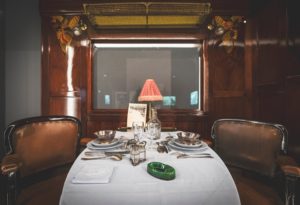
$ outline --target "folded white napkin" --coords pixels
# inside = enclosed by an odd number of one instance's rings
[[[114,168],[113,166],[103,165],[86,165],[78,172],[72,180],[72,183],[82,183],[80,184],[87,183],[109,183],[114,170]]]

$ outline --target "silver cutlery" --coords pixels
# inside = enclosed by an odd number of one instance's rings
[[[168,141],[159,141],[161,142],[156,142],[157,146],[158,144],[157,150],[159,153],[163,153],[164,152],[168,153],[172,151],[170,147],[168,145]]]
[[[158,146],[157,147],[157,151],[160,153],[164,153],[164,152],[168,153],[169,151],[167,146],[160,142],[156,142],[156,143]]]
[[[212,155],[208,153],[204,153],[192,154],[181,153],[177,155],[177,158],[213,158],[213,157]]]
[[[86,160],[101,159],[110,159],[118,161],[122,160],[122,158],[123,158],[121,154],[107,155],[103,154],[105,155],[100,155],[96,156],[98,155],[92,156],[84,156],[80,159]]]
[[[84,155],[89,156],[94,156],[105,155],[103,154],[107,155],[122,154],[122,155],[124,154],[128,154],[131,152],[127,149],[121,149],[123,150],[119,150],[103,151],[86,151],[84,154]]]
[[[97,159],[103,159],[108,158],[119,161],[120,160],[122,160],[122,153],[125,153],[123,152],[119,152],[115,151],[105,152],[87,151],[83,154],[85,155],[80,159],[86,160]]]

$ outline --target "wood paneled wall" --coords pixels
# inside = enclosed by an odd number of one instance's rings
[[[81,57],[80,47],[71,47],[75,50],[68,50],[65,54],[62,50],[56,37],[56,34],[50,23],[51,21],[50,17],[44,17],[42,20],[42,38],[43,42],[42,49],[42,84],[43,88],[42,99],[42,115],[53,114],[65,114],[81,118],[81,76],[82,72],[86,72],[82,68],[81,63],[82,55]]]
[[[228,7],[217,1],[213,1],[217,9],[216,14],[243,14],[247,10],[253,11],[247,16],[247,23],[240,27],[238,40],[232,52],[226,52],[226,46],[214,46],[215,39],[208,36],[204,41],[204,64],[206,68],[205,76],[209,79],[206,87],[208,102],[205,106],[207,111],[204,116],[198,113],[168,112],[161,111],[158,114],[164,126],[175,126],[179,129],[198,132],[207,137],[210,133],[210,129],[214,120],[221,118],[240,118],[278,123],[285,125],[288,129],[291,154],[299,156],[300,134],[299,122],[300,82],[300,61],[299,48],[300,28],[299,16],[293,1],[269,0],[262,4],[257,1],[251,4],[247,1],[236,1],[239,7]],[[43,0],[41,3],[43,46],[42,56],[43,82],[43,114],[68,114],[76,116],[82,120],[85,135],[89,135],[97,129],[113,129],[126,125],[126,110],[112,110],[92,111],[91,106],[91,58],[91,51],[89,47],[77,45],[74,50],[74,55],[71,61],[67,54],[64,54],[61,50],[54,32],[51,28],[49,17],[54,14],[66,14],[67,9],[61,10],[71,4],[66,1],[51,3],[47,0]],[[71,14],[81,14],[80,2],[69,7]],[[108,38],[110,33],[93,34],[93,38]],[[207,36],[200,33],[194,33],[193,38]],[[71,64],[71,76],[67,68]],[[119,34],[114,33],[115,40]],[[181,34],[186,36],[183,29]]]
[[[246,67],[249,67],[253,73],[253,119],[269,122],[280,123],[287,127],[289,134],[289,152],[300,160],[300,129],[299,125],[300,119],[299,115],[300,113],[299,105],[300,101],[300,45],[296,39],[300,40],[300,16],[295,1],[272,0],[265,4],[250,18],[247,24],[247,34],[245,40],[247,46],[246,53]]]
[[[43,88],[42,99],[42,111],[43,115],[63,114],[78,117],[82,122],[84,136],[91,136],[93,132],[102,129],[115,129],[126,126],[127,116],[127,110],[94,110],[92,107],[92,78],[91,55],[92,49],[90,43],[84,46],[79,43],[72,45],[73,50],[68,50],[64,53],[61,48],[55,32],[51,25],[51,16],[45,15],[42,19],[42,32],[43,38],[42,61],[42,84]],[[202,114],[195,110],[188,111],[180,110],[162,110],[157,114],[162,122],[162,126],[167,127],[175,127],[182,130],[199,132],[203,137],[210,137],[210,127],[208,115]],[[108,38],[108,33],[93,33],[92,39],[102,39],[104,34]],[[169,34],[171,32],[163,34],[166,36],[172,35],[177,37],[191,35],[183,32],[175,34]],[[82,40],[90,41],[90,36],[86,35],[80,39],[76,39],[78,43]],[[128,36],[128,34],[115,34],[113,38]],[[203,37],[203,34],[193,34],[193,38],[197,36]],[[151,35],[160,36],[161,34],[150,33]]]
[[[244,58],[245,54],[244,44],[243,41],[239,41],[240,46],[235,46],[232,52],[227,53],[224,46],[220,46],[216,47],[213,43],[208,42],[207,53],[208,51],[209,71],[210,88],[209,99],[209,113],[212,120],[213,121],[220,118],[249,118],[247,111],[248,110],[246,102],[247,98],[247,92],[252,92],[246,90],[246,75],[245,62]],[[243,36],[239,37],[243,40]],[[240,35],[244,35],[241,32]]]

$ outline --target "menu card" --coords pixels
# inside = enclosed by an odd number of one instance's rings
[[[147,109],[147,104],[135,103],[129,103],[128,109],[127,122],[127,127],[132,127],[132,123],[135,121],[140,122],[144,122],[145,125],[146,121]]]

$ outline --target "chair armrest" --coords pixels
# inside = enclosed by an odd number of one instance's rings
[[[213,141],[209,139],[205,138],[201,139],[210,147],[213,148]]]
[[[17,155],[15,154],[12,154],[4,156],[3,160],[1,164],[1,173],[6,176],[10,176],[11,174],[15,174],[18,170],[21,165],[21,163]]]
[[[6,179],[5,178],[6,189],[5,193],[6,197],[6,204],[8,205],[12,205],[16,203],[17,193],[17,174],[19,169],[22,164],[16,154],[11,154],[4,156],[4,157],[1,164],[1,173]]]
[[[291,157],[287,155],[280,155],[278,158],[278,162],[281,169],[286,176],[296,177],[300,177],[300,167],[296,161]]]
[[[90,141],[95,139],[95,136],[94,138],[90,137],[82,137],[80,140],[80,146],[84,146],[85,147],[86,146],[89,141],[90,143]]]
[[[300,167],[297,163],[292,157],[288,156],[284,155],[286,156],[279,156],[278,161],[282,172],[284,173],[286,186],[285,189],[285,204],[288,205],[294,205],[295,203],[296,198],[298,198],[296,190],[297,184],[297,182],[300,177]]]
[[[281,167],[282,170],[286,176],[295,177],[299,178],[300,176],[300,168],[299,166],[285,165]]]

